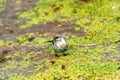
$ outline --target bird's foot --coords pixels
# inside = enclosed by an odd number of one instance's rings
[[[55,57],[60,57],[60,55],[56,54],[55,53]]]
[[[67,56],[69,54],[65,54],[64,52],[63,56]]]

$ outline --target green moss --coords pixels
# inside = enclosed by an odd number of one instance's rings
[[[6,45],[4,41],[2,40],[0,40],[0,46],[5,46]]]
[[[0,3],[1,4],[6,3],[8,1],[6,0],[1,0]]]
[[[1,13],[6,9],[2,7],[1,9],[0,7],[0,13]],[[1,27],[1,22],[0,25]]]
[[[12,42],[12,46],[15,45],[31,47],[36,46],[42,47],[43,50],[41,50],[37,52],[32,51],[28,52],[24,49],[19,52],[12,55],[6,56],[6,58],[11,58],[13,59],[7,62],[9,63],[3,67],[6,69],[13,69],[11,68],[17,69],[18,65],[24,68],[29,72],[34,73],[28,76],[24,75],[25,74],[16,73],[16,75],[9,75],[8,80],[58,80],[56,79],[63,80],[99,80],[97,79],[106,80],[113,79],[117,76],[119,76],[119,66],[120,64],[117,58],[119,58],[119,51],[115,48],[119,47],[119,43],[114,43],[120,39],[120,29],[119,16],[120,18],[119,12],[120,2],[119,0],[113,1],[115,0],[99,0],[87,2],[76,1],[72,0],[49,0],[43,1],[45,0],[41,0],[37,2],[35,7],[31,8],[27,11],[21,13],[18,17],[20,19],[26,18],[27,19],[26,23],[20,26],[21,30],[22,29],[41,23],[42,24],[46,24],[49,22],[56,22],[54,21],[63,22],[67,22],[75,24],[74,31],[78,31],[82,28],[81,27],[85,30],[86,34],[86,35],[82,36],[78,36],[74,34],[66,35],[67,34],[63,35],[67,38],[68,48],[68,56],[54,57],[48,55],[46,56],[51,58],[49,59],[45,58],[41,59],[39,55],[42,54],[46,53],[50,54],[54,54],[54,50],[53,49],[47,41],[52,39],[52,37],[47,36],[43,34],[35,33],[28,33],[16,36],[17,42]],[[108,55],[107,57],[111,57],[109,61],[107,58],[103,59],[105,53],[109,53],[113,53]],[[10,42],[5,43],[4,41],[0,40],[0,46],[4,46]],[[19,56],[23,56],[21,61],[14,61],[14,58],[21,57]],[[57,27],[61,28],[62,24],[58,24]],[[32,67],[29,66],[33,63]],[[38,59],[38,61],[34,60]],[[27,0],[30,1],[32,0]],[[115,79],[118,80],[120,79]]]
[[[74,28],[75,31],[79,31],[80,29],[80,27],[76,26]]]

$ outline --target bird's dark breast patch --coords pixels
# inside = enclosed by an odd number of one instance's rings
[[[66,47],[59,49],[53,49],[55,50],[55,54],[64,54],[68,49],[67,45]]]

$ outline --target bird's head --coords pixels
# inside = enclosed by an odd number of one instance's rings
[[[60,35],[56,35],[54,38],[55,40],[60,41],[62,36]]]

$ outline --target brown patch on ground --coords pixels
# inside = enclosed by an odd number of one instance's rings
[[[9,59],[5,59],[5,56],[9,54],[10,52],[11,54],[11,49],[7,48],[9,47],[3,47],[5,48],[1,47],[0,50],[0,63],[3,63],[7,61]]]
[[[47,48],[43,48],[39,46],[38,47],[36,46],[12,46],[11,48],[9,47],[1,47],[0,50],[0,66],[4,66],[2,65],[7,64],[5,63],[9,60],[13,60],[19,62],[23,60],[23,59],[28,53],[33,52],[34,55],[36,52],[42,52],[42,53],[35,56],[31,57],[31,61],[37,61],[38,60],[39,61],[45,59],[54,59],[55,58],[54,54],[52,54],[44,52],[44,50]],[[18,56],[14,57],[13,55],[17,53],[19,53],[20,56]],[[6,56],[7,56],[9,55],[12,57],[6,58]]]
[[[20,29],[20,26],[26,23],[26,19],[18,19],[18,15],[20,15],[16,13],[20,13],[29,9],[30,8],[34,7],[36,2],[38,1],[36,0],[30,2],[28,1],[23,1],[23,0],[19,3],[14,2],[16,1],[10,1],[6,3],[5,2],[4,8],[5,6],[5,11],[4,11],[0,14],[0,18],[1,18],[3,24],[0,28],[0,39],[4,40],[5,41],[10,41],[8,40],[15,41],[16,41],[16,36],[21,35],[19,34],[24,34],[32,32],[37,32],[41,34],[46,33],[50,34],[49,35],[49,36],[53,36],[53,35],[66,33],[70,34],[68,33],[72,34],[76,34],[80,36],[86,35],[85,34],[84,29],[81,27],[80,31],[74,31],[74,28],[76,25],[72,23],[68,22],[50,22],[46,24],[42,24],[40,23],[37,25],[32,25],[32,26],[25,29]],[[19,20],[20,22],[16,24],[15,25],[15,21],[16,21]],[[57,25],[60,25],[58,24],[62,25],[61,27],[57,27]]]
[[[40,54],[36,56],[31,58],[31,59],[35,61],[39,61],[45,59],[55,59],[55,55],[53,54],[47,53],[44,53]]]
[[[8,74],[13,74],[13,73],[17,74],[20,73],[24,75],[28,76],[39,73],[39,72],[43,72],[50,67],[46,65],[37,70],[36,70],[35,66],[43,64],[45,62],[42,60],[47,59],[51,60],[56,58],[54,54],[52,54],[44,52],[44,49],[47,49],[45,48],[43,48],[39,46],[38,47],[34,46],[22,46],[18,45],[20,46],[5,47],[1,47],[0,50],[1,54],[0,52],[1,55],[0,56],[1,57],[0,62],[0,68],[2,68],[6,66],[8,63],[9,65],[8,61],[14,61],[18,63],[13,65],[18,67],[14,69],[15,68],[10,69],[12,68],[5,70],[7,69],[0,69],[0,73],[1,72],[4,74],[0,74],[0,78],[2,75],[2,79],[3,77],[4,79],[8,77]],[[31,63],[30,63],[28,67],[27,68],[23,67],[25,66],[19,65],[19,62],[24,61],[24,57],[26,57],[29,52],[33,52],[33,56],[30,58]],[[36,52],[43,52],[39,54],[38,55],[34,55]],[[17,56],[13,56],[15,54],[18,53],[21,55]],[[6,58],[6,56],[7,56],[9,55],[11,56],[10,58]],[[37,62],[39,63],[36,63]]]
[[[16,41],[16,37],[19,33],[20,31],[19,27],[20,25],[25,23],[25,20],[22,20],[22,18],[19,24],[14,24],[15,21],[18,20],[17,13],[20,13],[27,10],[28,9],[34,6],[35,6],[35,4],[37,0],[32,1],[34,2],[30,2],[23,0],[20,2],[22,3],[15,3],[17,2],[10,0],[12,1],[8,1],[8,2],[4,4],[5,11],[3,11],[0,15],[0,17],[2,21],[2,26],[0,26],[0,39],[4,40],[5,41],[9,40]]]
[[[74,28],[76,25],[72,23],[68,22],[50,22],[46,24],[42,24],[34,25],[28,28],[24,29],[23,29],[20,31],[24,33],[29,32],[39,32],[41,34],[47,33],[51,36],[55,36],[57,34],[61,34],[65,33],[70,34],[75,34],[79,36],[83,36],[87,33],[85,33],[83,28],[81,27],[82,28],[78,31],[74,31]],[[60,27],[57,27],[59,24],[63,26]]]
[[[115,54],[112,52],[105,52],[107,53],[103,53],[103,57],[99,60],[102,62],[107,61],[111,61],[115,60],[119,62],[120,62],[120,55],[119,54]]]
[[[119,45],[116,49],[119,51],[120,51],[120,47]]]
[[[14,22],[18,19],[17,15],[18,11],[20,13],[29,9],[30,8],[34,7],[36,2],[37,2],[37,0],[31,1],[33,2],[28,2],[27,0],[23,0],[19,3],[15,3],[17,2],[10,0],[12,1],[10,1],[6,3],[5,2],[4,8],[5,6],[5,10],[2,14],[1,12],[0,18],[2,19],[3,22],[3,25],[1,25],[5,27],[8,26],[15,27]],[[13,29],[14,29],[14,28],[13,27]]]

